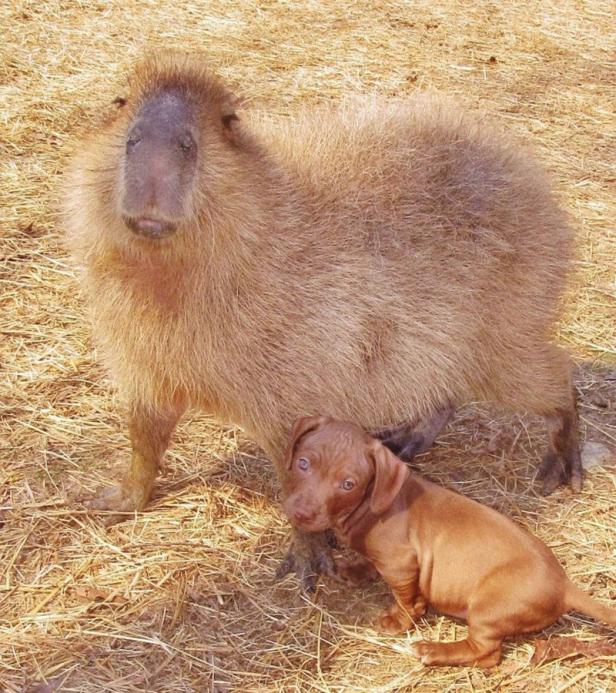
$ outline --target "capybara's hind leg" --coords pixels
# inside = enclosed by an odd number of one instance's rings
[[[129,432],[132,451],[130,463],[119,485],[104,490],[86,505],[93,510],[109,511],[104,520],[106,524],[112,524],[121,520],[128,514],[144,508],[151,495],[162,457],[169,444],[170,438],[184,408],[171,410],[162,414],[140,408],[133,408],[129,421]]]
[[[539,408],[534,411],[545,416],[548,430],[548,448],[538,472],[538,476],[543,482],[543,494],[549,496],[559,485],[569,483],[574,492],[581,491],[583,474],[580,451],[578,414],[577,409],[577,396],[572,377],[572,364],[569,356],[560,348],[552,346],[544,365],[545,375],[551,375],[552,393],[552,401],[544,408]],[[547,376],[545,382],[550,382]]]
[[[407,422],[375,432],[373,436],[379,439],[396,455],[407,462],[411,461],[415,456],[424,452],[430,448],[439,434],[453,414],[454,407],[449,404],[435,411],[428,419],[412,422]]]
[[[525,349],[518,352],[516,359],[509,358],[500,370],[495,400],[499,399],[514,410],[526,410],[545,417],[548,427],[549,439],[548,448],[537,475],[543,482],[543,493],[549,496],[559,485],[569,483],[575,492],[581,489],[583,475],[579,447],[578,421],[575,390],[572,379],[572,365],[570,357],[560,348],[550,344],[544,344],[534,350]],[[517,363],[518,367],[510,367]]]
[[[558,409],[554,415],[547,417],[549,439],[548,450],[538,471],[538,476],[543,482],[543,495],[549,495],[560,485],[569,482],[573,491],[580,491],[582,487],[583,471],[580,452],[577,408],[575,402],[575,394],[573,394],[571,407],[566,409]]]

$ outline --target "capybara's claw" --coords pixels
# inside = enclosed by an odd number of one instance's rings
[[[137,499],[128,493],[120,484],[106,489],[98,493],[94,498],[87,500],[83,503],[86,508],[99,514],[101,523],[106,526],[110,526],[134,516],[134,513],[142,507]]]
[[[283,578],[291,572],[293,571],[295,562],[292,554],[290,549],[286,556],[281,562],[276,570],[275,574],[275,578],[279,580]]]
[[[290,573],[295,572],[301,583],[302,590],[307,593],[313,593],[316,591],[317,571],[313,569],[312,564],[300,563],[296,558],[293,552],[292,546],[289,551],[279,566],[276,572],[276,579],[281,579]]]
[[[326,530],[325,535],[328,546],[333,549],[340,549],[341,546],[334,532],[330,530]]]
[[[336,566],[325,534],[301,534],[297,533],[285,557],[276,571],[276,578],[280,579],[294,571],[301,583],[302,590],[307,593],[315,592],[319,575],[336,575]]]
[[[561,485],[570,485],[573,492],[578,492],[582,489],[583,477],[583,469],[579,442],[578,419],[576,404],[576,392],[573,390],[570,408],[558,410],[553,416],[547,418],[549,438],[549,444],[548,449],[537,472],[537,476],[543,483],[542,491],[544,495],[549,495]]]
[[[302,570],[298,573],[298,577],[300,577],[300,581],[302,589],[306,594],[313,594],[316,592],[317,586],[318,575],[313,572],[311,568],[307,570]]]
[[[542,483],[542,492],[544,496],[550,495],[560,486],[565,484],[567,479],[566,471],[560,461],[552,455],[547,455],[544,459],[537,473],[537,477]]]
[[[572,449],[566,456],[557,454],[551,450],[545,455],[537,473],[537,478],[542,481],[542,493],[546,496],[554,492],[559,486],[569,484],[573,492],[577,492],[581,491],[583,482],[583,470],[578,449]]]

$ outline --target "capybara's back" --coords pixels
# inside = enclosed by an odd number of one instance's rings
[[[554,358],[562,360],[550,345],[571,263],[573,234],[552,192],[546,175],[526,150],[490,126],[486,117],[462,112],[455,104],[439,95],[419,93],[402,101],[353,100],[336,110],[322,109],[305,112],[300,118],[262,124],[264,140],[293,173],[305,193],[329,219],[309,236],[326,248],[339,246],[359,257],[368,257],[377,277],[361,292],[388,303],[381,307],[381,327],[394,318],[385,334],[404,362],[412,350],[413,370],[422,370],[413,386],[427,402],[424,390],[440,380],[454,401],[476,398],[495,399],[516,408],[548,412],[558,405],[567,407],[570,397],[561,368],[545,369],[538,364]],[[379,331],[375,340],[383,350],[383,334]],[[421,410],[420,401],[411,410]],[[358,335],[357,344],[367,342]]]
[[[544,470],[548,491],[569,476],[575,488],[580,480],[575,411],[568,358],[551,343],[571,254],[571,233],[543,173],[527,153],[475,114],[467,115],[442,96],[418,94],[403,100],[360,100],[304,112],[292,120],[236,114],[233,96],[197,59],[163,52],[136,68],[128,102],[112,123],[88,140],[68,171],[65,213],[70,243],[81,266],[102,354],[133,412],[156,411],[159,420],[174,421],[186,405],[198,405],[243,427],[278,462],[294,417],[322,411],[372,430],[431,416],[436,410],[480,397],[546,415],[552,423],[550,448]]]

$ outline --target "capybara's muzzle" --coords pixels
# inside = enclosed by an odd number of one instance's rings
[[[147,217],[126,217],[124,221],[127,227],[136,234],[145,237],[153,239],[161,239],[169,236],[176,232],[177,228],[173,223],[167,221],[163,221]]]

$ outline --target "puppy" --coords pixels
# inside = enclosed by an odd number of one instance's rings
[[[468,638],[454,642],[421,642],[414,645],[414,652],[426,665],[476,665],[487,668],[500,662],[502,641],[505,637],[543,629],[568,611],[574,609],[616,626],[616,611],[593,600],[570,581],[548,547],[498,512],[430,482],[413,473],[379,441],[371,437],[355,425],[325,417],[300,418],[294,426],[286,460],[287,471],[283,484],[283,508],[290,521],[301,531],[316,532],[333,529],[339,541],[362,554],[368,560],[343,568],[347,575],[356,577],[374,566],[393,591],[395,602],[380,618],[381,630],[394,634],[408,630],[414,618],[422,615],[429,603],[442,612],[468,621]]]

